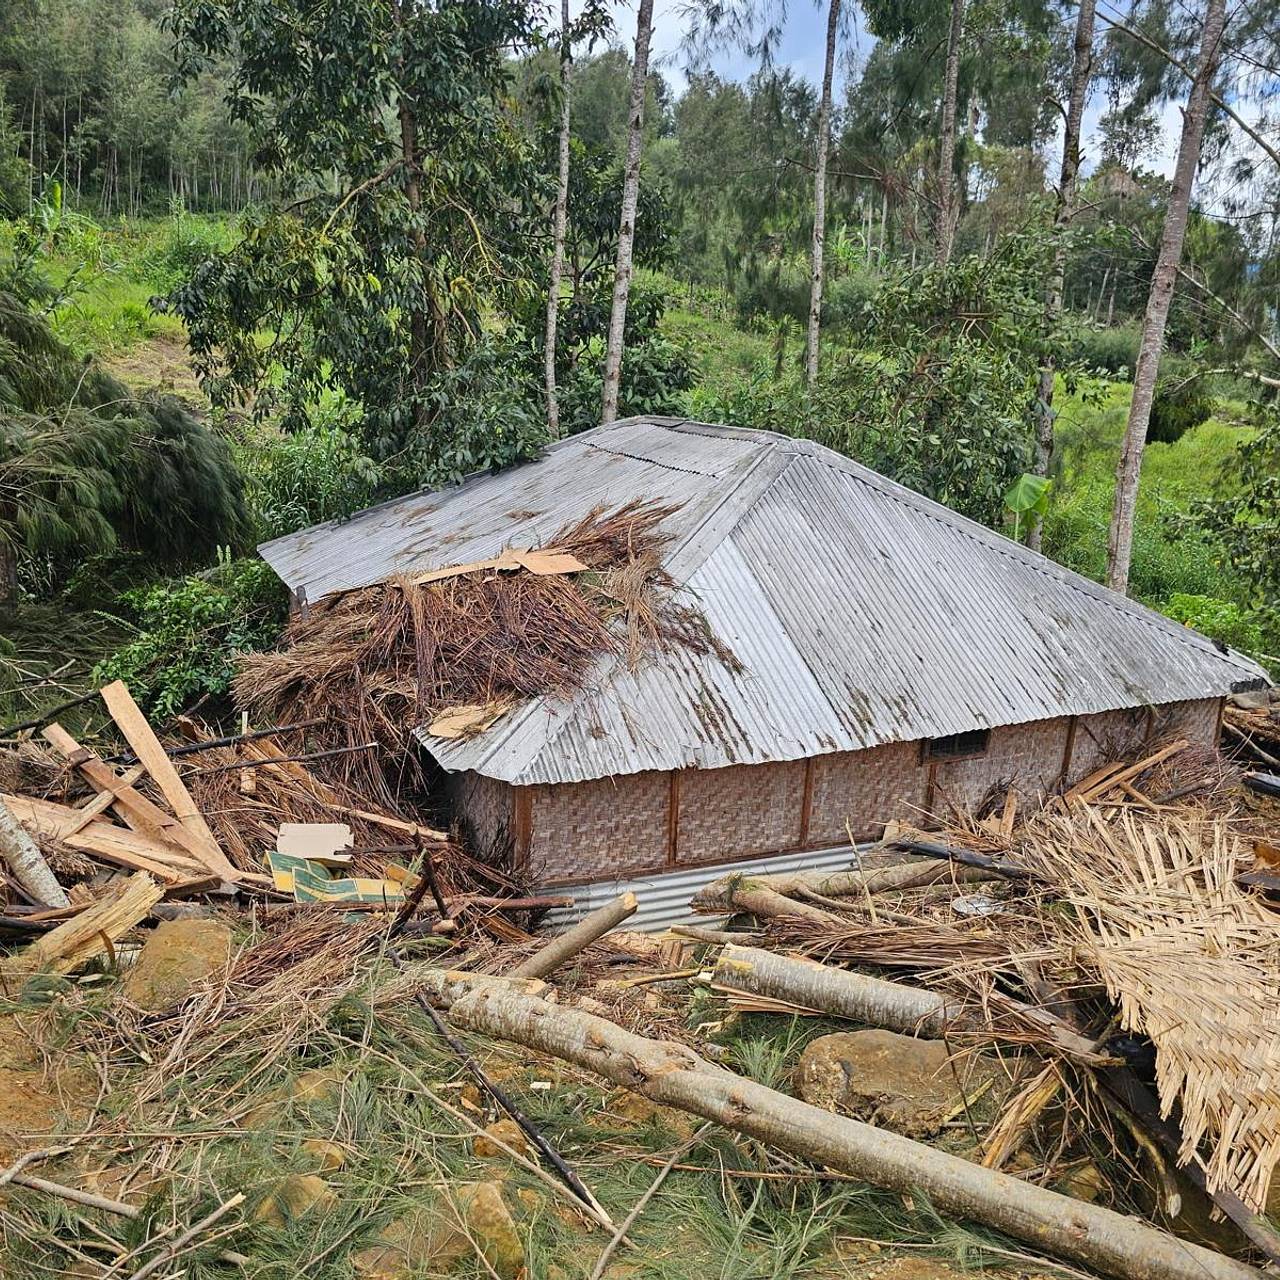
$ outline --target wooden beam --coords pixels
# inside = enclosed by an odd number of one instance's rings
[[[666,866],[675,867],[678,861],[680,786],[680,770],[673,769],[669,773],[668,822]]]
[[[108,765],[92,752],[82,746],[59,724],[47,726],[41,735],[100,791],[112,793],[112,805],[119,811],[129,826],[161,842],[168,842],[189,854],[203,868],[225,876],[222,865],[214,865],[214,859],[206,844],[191,833],[172,815],[167,813],[130,785]],[[241,874],[231,867],[232,874],[226,878],[239,879]]]
[[[207,869],[188,854],[145,832],[125,829],[98,817],[79,831],[66,832],[70,819],[80,811],[51,802],[20,795],[5,795],[0,797],[24,826],[48,838],[58,839],[69,847],[92,855],[100,860],[132,870],[144,870],[166,883],[176,883],[204,873]]]
[[[210,870],[234,882],[240,873],[227,858],[153,730],[122,681],[114,681],[100,691],[106,706],[137,757],[154,781],[184,829],[206,848],[206,864]]]

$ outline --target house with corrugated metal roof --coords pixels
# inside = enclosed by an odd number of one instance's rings
[[[622,657],[609,658],[575,697],[533,699],[476,735],[451,741],[417,734],[452,780],[460,812],[483,849],[505,842],[533,881],[577,885],[653,879],[742,859],[847,857],[848,842],[874,838],[886,822],[979,801],[994,788],[1015,787],[1030,800],[1086,775],[1106,760],[1168,734],[1215,743],[1225,696],[1267,683],[1256,663],[811,441],[680,420],[645,418],[619,422],[555,443],[536,461],[437,491],[419,493],[265,544],[260,551],[299,598],[310,601],[402,573],[485,559],[511,545],[535,546],[598,506],[648,498],[670,506],[664,567],[739,661],[732,665],[676,647],[632,669]]]

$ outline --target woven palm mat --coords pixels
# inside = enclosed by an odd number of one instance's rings
[[[1206,815],[1139,817],[1129,811],[1110,821],[1094,809],[1075,806],[1069,814],[1041,814],[1027,825],[1021,857],[1055,881],[1070,910],[1045,913],[1045,918],[1078,965],[1097,974],[1118,1007],[1124,1030],[1150,1037],[1156,1048],[1157,1089],[1165,1117],[1178,1108],[1183,1141],[1179,1162],[1202,1161],[1210,1190],[1230,1189],[1252,1208],[1261,1210],[1280,1151],[1280,921],[1234,882],[1238,861],[1244,854],[1229,822]]]

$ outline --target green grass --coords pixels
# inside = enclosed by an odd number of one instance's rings
[[[664,317],[663,328],[668,335],[687,344],[694,352],[700,390],[721,393],[755,372],[772,359],[772,343],[762,334],[741,330],[728,321],[671,306]]]

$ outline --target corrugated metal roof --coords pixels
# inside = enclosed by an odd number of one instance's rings
[[[1246,659],[819,445],[782,436],[664,419],[619,422],[556,444],[539,460],[439,492],[418,494],[264,545],[262,553],[292,589],[303,588],[309,600],[406,570],[422,570],[489,556],[510,544],[535,545],[600,503],[614,506],[638,496],[682,504],[664,525],[672,536],[666,566],[744,666],[735,674],[713,658],[673,651],[630,672],[621,661],[606,660],[574,700],[535,700],[476,737],[455,742],[423,738],[442,765],[521,784],[575,781],[647,770],[783,760],[1063,715],[1211,697],[1266,681],[1262,670]]]

